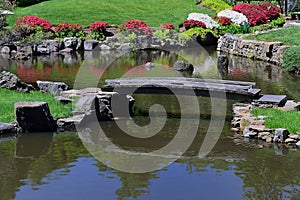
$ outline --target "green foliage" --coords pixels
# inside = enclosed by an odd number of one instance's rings
[[[192,28],[186,31],[187,32],[180,33],[187,36],[191,38],[192,38],[196,35],[200,37],[201,39],[205,39],[205,38],[207,34],[207,33],[211,33],[214,37],[218,37],[218,30],[214,29],[215,30],[210,29],[206,29],[199,27],[195,27],[197,28]]]
[[[280,15],[280,17],[276,19],[271,21],[270,23],[275,27],[282,27],[285,23],[285,19],[283,15]]]
[[[275,27],[273,24],[269,23],[268,24],[264,24],[258,25],[253,27],[253,31],[262,31],[269,30]]]
[[[34,44],[38,44],[42,42],[43,40],[48,39],[54,38],[54,34],[51,32],[44,32],[42,28],[40,27],[36,27],[38,28],[35,28],[34,32],[33,32],[27,37],[23,37],[23,42],[28,42]]]
[[[284,52],[283,57],[283,64],[284,68],[288,70],[289,71],[300,71],[300,46],[293,46],[295,47],[291,47]]]
[[[40,3],[41,2],[46,1],[48,0],[17,0],[17,5],[21,7],[24,7]]]
[[[123,42],[127,43],[131,43],[137,36],[134,32],[129,33],[125,31],[125,32],[118,33],[120,34],[118,35],[122,38]]]
[[[64,105],[56,101],[53,95],[41,93],[42,92],[33,91],[29,93],[23,93],[5,89],[0,89],[0,97],[1,95],[0,104],[0,122],[13,122],[15,117],[14,114],[14,103],[19,102],[26,101],[30,102],[39,101],[47,102],[49,106],[51,113],[53,117],[67,117],[71,115],[71,109],[72,105],[68,104]]]
[[[222,0],[203,0],[202,3],[202,5],[212,10],[217,13],[218,13],[223,10],[227,9],[231,9],[232,7],[224,1]]]
[[[156,30],[153,34],[155,36],[163,40],[163,39],[167,39],[171,37],[173,32],[172,30],[166,29],[160,29]]]
[[[62,22],[78,23],[86,27],[90,25],[91,23],[99,20],[109,22],[110,25],[114,24],[118,25],[129,19],[137,19],[145,21],[151,27],[159,27],[160,24],[171,23],[177,26],[186,18],[188,13],[195,12],[200,12],[212,16],[215,14],[198,6],[191,1],[185,1],[171,0],[167,1],[163,0],[108,0],[90,0],[86,1],[78,0],[52,0],[50,1],[45,1],[35,5],[22,8],[19,7],[14,10],[15,15],[7,17],[7,21],[11,27],[14,25],[16,20],[19,16],[34,15],[47,19],[53,24],[56,25]]]
[[[231,25],[221,26],[220,33],[220,35],[224,35],[225,33],[238,34],[244,34],[252,32],[252,29],[250,25],[247,25],[241,26],[237,24],[229,24]]]
[[[100,32],[93,32],[95,31],[91,32],[92,33],[88,34],[87,38],[89,39],[93,39],[102,41],[106,39],[106,37],[104,33]]]
[[[265,123],[266,127],[271,128],[284,128],[288,129],[290,133],[295,133],[300,131],[300,123],[299,125],[300,117],[300,112],[296,111],[280,111],[282,110],[267,108],[269,109],[259,108],[254,108],[251,113],[257,116],[261,115],[266,116],[267,116]]]

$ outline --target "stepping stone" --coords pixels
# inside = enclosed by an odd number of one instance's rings
[[[286,95],[263,95],[262,97],[257,100],[253,100],[257,103],[260,104],[269,104],[281,106],[284,106],[285,102],[286,104],[287,99]]]

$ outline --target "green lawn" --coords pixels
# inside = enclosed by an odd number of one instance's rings
[[[296,111],[283,111],[276,109],[267,109],[255,108],[251,113],[257,116],[261,115],[265,116],[269,116],[267,117],[265,122],[266,127],[271,128],[284,128],[288,129],[290,133],[293,133],[300,132],[300,112]]]
[[[36,91],[28,93],[23,93],[5,89],[0,89],[0,122],[13,122],[15,118],[14,113],[14,103],[17,102],[26,101],[30,102],[39,101],[47,102],[49,106],[50,110],[51,113],[53,117],[66,117],[71,115],[71,112],[72,104],[63,105],[55,100],[53,95],[48,94],[44,94]]]
[[[296,26],[292,27],[285,27],[277,30],[273,30],[268,32],[255,35],[251,35],[244,38],[246,39],[252,39],[266,41],[277,41],[285,43],[287,45],[296,46],[300,46],[300,28],[299,26]]]
[[[9,16],[7,20],[10,26],[13,26],[17,17],[28,15],[35,15],[46,19],[55,25],[62,22],[78,23],[88,27],[92,22],[99,21],[106,21],[113,25],[117,25],[129,19],[137,19],[146,21],[148,25],[156,27],[163,23],[171,23],[177,26],[185,20],[190,12],[201,12],[213,16],[214,14],[204,9],[197,6],[195,0],[167,0],[169,1],[161,0],[82,0],[49,0],[35,5],[23,8],[16,8],[14,11],[15,15]]]

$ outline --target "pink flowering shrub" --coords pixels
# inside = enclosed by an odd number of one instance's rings
[[[90,32],[88,36],[88,38],[92,39],[101,40],[105,40],[106,38],[106,29],[109,25],[108,22],[95,22],[91,24],[89,28]]]
[[[262,2],[264,3],[259,3],[258,6],[259,7],[263,10],[265,14],[268,18],[269,20],[273,20],[279,18],[281,13],[281,12],[280,8],[276,5],[269,2]]]
[[[172,24],[161,24],[160,27],[161,28],[165,29],[174,30],[175,28],[176,27]]]
[[[261,24],[265,24],[268,22],[268,18],[263,9],[257,5],[253,4],[237,4],[231,9],[233,10],[244,14],[248,19],[249,24],[253,26],[259,25]]]
[[[20,33],[21,35],[21,36],[25,37],[30,35],[36,32],[38,30],[36,29],[41,29],[46,32],[51,30],[51,23],[48,21],[42,18],[40,18],[36,16],[26,16],[22,17],[19,17],[16,22],[16,32]]]
[[[227,25],[233,24],[232,20],[230,18],[223,16],[220,17],[216,16],[213,18],[220,24],[224,26]]]
[[[119,26],[120,31],[126,31],[133,32],[139,35],[143,35],[150,36],[152,35],[152,31],[150,27],[147,24],[147,23],[141,20],[126,20],[128,21],[124,22],[121,24]]]
[[[185,20],[183,24],[184,27],[188,30],[188,29],[197,27],[206,28],[206,27],[205,23],[201,22],[202,21],[192,20]]]
[[[84,38],[85,34],[83,31],[83,27],[79,24],[71,24],[67,22],[63,22],[65,23],[61,23],[55,27],[55,33],[59,38],[70,37],[76,37],[81,39]]]

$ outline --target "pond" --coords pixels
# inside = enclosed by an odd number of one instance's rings
[[[176,98],[168,95],[135,95],[136,103],[134,111],[138,116],[131,119],[119,119],[131,132],[158,133],[148,138],[135,138],[129,135],[114,122],[110,121],[87,125],[76,133],[28,133],[16,138],[8,137],[0,138],[0,199],[93,199],[97,198],[104,199],[300,199],[300,173],[297,167],[300,163],[300,151],[296,149],[289,149],[281,145],[271,144],[267,145],[256,141],[244,139],[231,139],[230,122],[232,101],[227,101],[227,114],[220,118],[211,118],[211,101],[206,98],[197,98],[201,112],[199,116],[182,115]],[[211,63],[218,57],[214,46],[206,49],[208,53],[194,51],[184,54],[169,53],[164,51],[144,51],[134,52],[109,60],[110,55],[100,55],[100,52],[88,52],[69,55],[57,55],[53,57],[39,57],[28,61],[18,62],[2,59],[0,69],[10,71],[18,75],[23,81],[34,84],[36,80],[65,81],[71,88],[77,80],[82,87],[91,86],[89,80],[96,79],[98,85],[104,84],[104,79],[128,76],[190,76],[190,74],[180,74],[173,71],[171,67],[179,57],[193,62],[201,77],[249,81],[255,81],[264,94],[284,94],[300,102],[300,79],[273,65],[262,62],[249,60],[244,58],[230,57],[228,69],[219,69]],[[174,142],[181,124],[185,125],[179,140],[185,143],[191,134],[190,127],[196,127],[194,135],[187,148],[182,151],[177,149],[159,154],[151,154]],[[206,140],[210,129],[214,132],[220,131],[221,135],[216,138],[216,145],[212,145],[212,150],[204,157]],[[169,116],[166,120],[161,113],[157,113],[149,118],[148,110],[153,103],[162,104]],[[139,167],[145,169],[154,163],[157,169],[139,173],[126,172],[121,164],[129,161],[133,163],[129,168],[138,171]],[[150,70],[144,63],[153,62],[156,66]],[[133,126],[133,122],[145,128],[141,131]],[[220,121],[222,128],[211,125]],[[158,130],[159,123],[164,121],[164,126]],[[146,162],[154,157],[155,163]],[[100,125],[103,134],[96,128]],[[148,126],[152,122],[158,126]],[[108,144],[104,149],[102,144]]]

